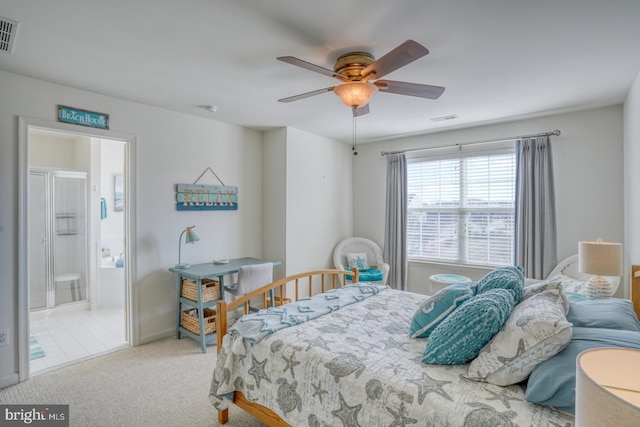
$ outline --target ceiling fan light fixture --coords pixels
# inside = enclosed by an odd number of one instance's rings
[[[368,103],[372,96],[374,96],[378,91],[378,87],[372,83],[366,82],[348,82],[336,86],[333,90],[335,94],[339,96],[345,105],[351,108],[357,108],[362,107]]]

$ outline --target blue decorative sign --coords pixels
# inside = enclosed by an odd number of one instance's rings
[[[177,184],[176,193],[176,206],[178,211],[203,210],[238,210],[238,204],[237,187],[233,186],[217,185],[181,184]]]
[[[58,121],[78,125],[102,129],[109,130],[109,114],[101,113],[91,111],[78,109],[60,105],[58,105]]]

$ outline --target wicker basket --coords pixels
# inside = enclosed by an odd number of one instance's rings
[[[200,336],[199,320],[197,316],[198,315],[194,316],[188,313],[193,310],[198,311],[194,308],[190,308],[190,309],[182,311],[182,319],[181,326],[193,333]],[[216,312],[213,310],[208,308],[204,308],[204,327],[205,335],[216,332]]]
[[[284,297],[286,298],[282,299],[280,296],[276,295],[275,297],[274,295],[274,302],[275,306],[279,306],[285,304],[291,303],[292,299]],[[270,299],[271,298],[267,297],[266,306],[266,308],[270,307]]]
[[[220,288],[220,284],[218,280],[204,278],[202,281],[202,302],[207,302],[220,299],[221,295]],[[183,279],[181,296],[193,301],[197,301],[197,281],[191,280]]]

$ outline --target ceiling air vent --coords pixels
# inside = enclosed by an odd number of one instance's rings
[[[11,53],[12,52],[17,32],[18,22],[4,17],[0,16],[0,51],[3,51]]]

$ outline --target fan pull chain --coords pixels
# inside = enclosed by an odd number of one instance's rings
[[[353,137],[352,147],[353,155],[357,157],[358,153],[356,150],[357,138],[357,131],[356,120],[357,118],[356,113],[357,107],[353,106],[353,134],[352,139]]]

